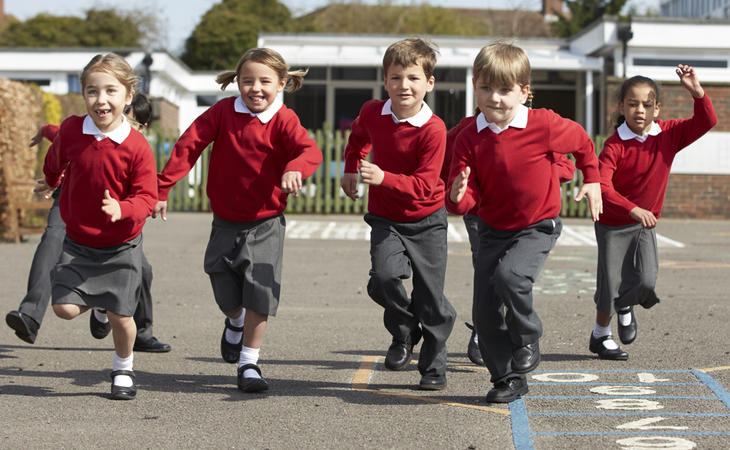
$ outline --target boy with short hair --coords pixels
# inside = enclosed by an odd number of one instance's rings
[[[475,273],[475,296],[473,313],[480,349],[494,385],[485,398],[490,403],[508,403],[529,392],[524,374],[534,369],[540,361],[538,341],[542,334],[542,325],[533,307],[532,287],[562,228],[560,219],[561,199],[558,176],[552,170],[552,152],[572,153],[584,175],[584,183],[575,200],[588,196],[593,221],[602,213],[599,171],[593,143],[580,125],[545,109],[529,109],[523,105],[529,93],[530,65],[524,50],[505,42],[496,42],[483,48],[474,60],[473,81],[480,112],[472,126],[466,127],[456,139],[449,180],[448,207],[451,212],[463,215],[479,203],[478,214],[482,220]]]
[[[369,185],[369,213],[364,216],[371,229],[371,266],[368,293],[373,300],[384,308],[384,325],[392,336],[392,343],[386,355],[385,366],[392,370],[403,370],[410,362],[414,345],[423,337],[423,342],[417,366],[422,376],[419,385],[420,389],[439,390],[446,387],[446,341],[453,327],[456,314],[453,307],[443,294],[447,256],[447,218],[444,206],[444,184],[439,176],[443,161],[446,139],[446,128],[442,120],[433,114],[423,99],[434,87],[433,69],[436,61],[436,51],[419,37],[397,41],[387,49],[383,59],[384,83],[390,100],[372,100],[365,103],[353,125],[345,152],[345,173],[341,185],[345,193],[353,199],[357,198],[358,169],[364,183]],[[411,276],[412,270],[413,290],[409,297],[401,281]],[[372,163],[364,159],[372,150]]]

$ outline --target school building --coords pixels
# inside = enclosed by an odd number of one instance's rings
[[[689,117],[692,113],[692,99],[679,85],[674,69],[677,63],[690,64],[697,68],[702,83],[714,103],[719,122],[716,128],[679,155],[673,167],[664,212],[664,216],[730,218],[730,69],[730,21],[687,20],[660,18],[634,18],[630,24],[619,23],[616,18],[602,18],[571,39],[543,38],[517,38],[511,39],[528,53],[532,67],[532,85],[535,107],[548,107],[581,123],[591,135],[612,134],[617,90],[624,78],[639,74],[653,78],[660,84],[663,108],[660,117],[669,118]],[[379,35],[261,33],[257,46],[273,48],[280,52],[290,66],[310,68],[303,86],[298,92],[284,95],[284,102],[295,110],[306,127],[316,129],[324,125],[345,130],[357,115],[362,104],[371,98],[384,98],[382,56],[389,43],[407,36]],[[34,82],[50,92],[62,94],[80,91],[78,73],[94,54],[114,51],[123,54],[143,80],[143,86],[154,100],[156,117],[166,129],[183,130],[202,112],[220,98],[238,94],[235,85],[222,92],[214,80],[217,72],[193,71],[167,51],[146,52],[138,49],[0,49],[0,77]],[[430,107],[451,127],[474,110],[471,65],[479,49],[497,38],[477,37],[429,36],[439,49],[435,90],[425,98]]]

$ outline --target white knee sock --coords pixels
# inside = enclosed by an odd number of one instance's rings
[[[106,310],[95,308],[93,308],[93,313],[97,321],[98,321],[102,323],[108,323],[108,318],[106,312]]]
[[[631,322],[631,311],[628,307],[624,310],[619,310],[617,316],[618,321],[620,325],[624,326],[628,326]]]
[[[609,325],[605,327],[601,326],[596,322],[594,325],[593,336],[596,338],[600,338],[611,334],[611,329],[610,325]]]
[[[242,332],[238,332],[227,328],[226,331],[226,338],[227,342],[234,344],[240,343],[242,338]],[[240,328],[244,326],[245,308],[244,308],[241,314],[238,318],[228,318],[230,325]]]
[[[124,370],[133,371],[133,352],[128,357],[124,358],[119,357],[115,350],[114,355],[112,370],[115,371],[120,370]],[[129,387],[133,385],[133,382],[131,377],[127,375],[118,375],[114,377],[113,384],[118,386]]]
[[[240,367],[246,364],[257,364],[259,356],[260,348],[250,348],[244,346],[240,354],[238,366]],[[245,370],[243,374],[244,378],[260,378],[259,373],[253,369],[249,369],[251,368]]]

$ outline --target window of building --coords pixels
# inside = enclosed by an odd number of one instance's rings
[[[447,130],[458,124],[464,116],[466,105],[466,92],[462,89],[449,89],[447,90],[436,90],[434,94],[435,98],[434,113],[438,116],[446,123]]]
[[[377,79],[377,68],[371,67],[332,67],[331,71],[333,80],[365,80],[369,81]]]
[[[697,60],[675,59],[645,58],[633,58],[633,65],[638,66],[660,66],[675,67],[679,64],[684,64],[696,67],[719,68],[728,68],[728,60]]]
[[[311,80],[326,80],[327,74],[326,67],[314,66],[308,68],[308,72],[305,78],[305,82]]]
[[[363,104],[373,98],[373,89],[349,88],[337,88],[335,92],[334,128],[343,131],[350,128],[352,123],[358,115]]]
[[[458,68],[436,68],[434,71],[434,76],[437,83],[442,82],[455,82],[464,83],[466,78],[466,70]]]
[[[68,93],[81,93],[81,87],[80,78],[78,74],[67,74]]]
[[[305,84],[298,90],[292,93],[285,93],[284,98],[284,102],[286,106],[294,110],[299,118],[302,125],[307,129],[314,130],[322,128],[325,120],[325,112],[326,86],[319,84]]]

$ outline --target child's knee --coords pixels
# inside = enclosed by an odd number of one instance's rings
[[[53,304],[53,310],[57,317],[67,320],[73,319],[75,317],[80,313],[78,305],[68,304]]]
[[[493,279],[496,293],[504,299],[508,299],[516,293],[530,288],[531,282],[528,278],[515,272],[509,267],[505,265],[499,265],[495,271]]]

